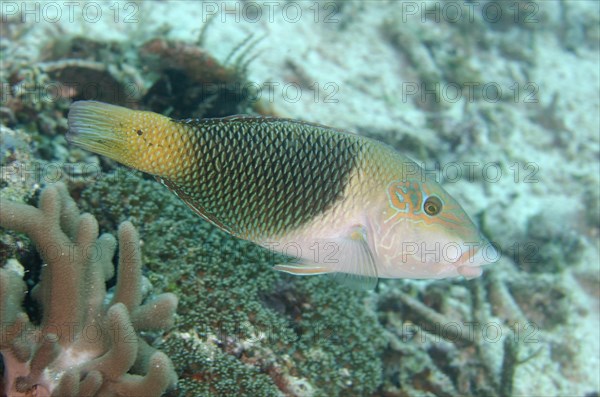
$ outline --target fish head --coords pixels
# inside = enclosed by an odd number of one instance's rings
[[[388,184],[385,203],[379,213],[376,230],[376,251],[383,268],[381,272],[385,276],[393,278],[444,278],[462,275],[467,278],[479,277],[482,272],[482,266],[497,260],[498,254],[492,245],[482,234],[458,202],[435,181],[425,181],[418,178],[405,178],[401,180],[396,180]]]

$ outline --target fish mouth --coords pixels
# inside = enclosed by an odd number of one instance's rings
[[[489,241],[485,240],[475,246],[471,245],[465,245],[466,250],[458,259],[455,263],[458,273],[469,279],[472,278],[479,277],[482,273],[482,267],[489,264],[497,262],[500,257],[499,252]]]

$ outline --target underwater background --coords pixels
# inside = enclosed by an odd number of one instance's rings
[[[170,358],[179,381],[165,396],[598,396],[600,391],[600,2],[589,0],[513,1],[279,1],[87,1],[2,1],[0,33],[0,198],[36,206],[43,187],[64,181],[77,206],[97,219],[101,233],[115,234],[121,222],[131,221],[139,233],[144,275],[153,294],[172,293],[180,299],[173,327],[139,335]],[[67,113],[72,101],[93,99],[179,118],[216,117],[245,113],[294,118],[344,129],[385,142],[417,161],[455,197],[502,254],[478,279],[412,280],[380,280],[376,291],[352,291],[326,277],[296,277],[271,270],[277,258],[253,244],[235,239],[201,219],[152,178],[66,143]],[[33,323],[39,322],[43,312],[30,293],[45,263],[27,235],[0,229],[0,267],[19,268],[28,290],[22,307]]]

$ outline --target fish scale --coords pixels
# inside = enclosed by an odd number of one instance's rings
[[[208,178],[207,183],[198,185],[196,180],[186,175],[172,181],[210,212],[218,213],[220,222],[228,225],[239,234],[246,236],[254,234],[261,238],[270,238],[291,228],[298,228],[327,209],[327,204],[331,205],[343,190],[345,182],[343,178],[349,174],[356,161],[349,161],[346,166],[342,160],[357,155],[358,147],[350,142],[352,137],[348,134],[346,149],[355,153],[340,157],[332,156],[328,162],[320,164],[310,154],[324,144],[332,146],[336,137],[331,135],[323,139],[318,135],[307,133],[300,135],[290,126],[288,121],[270,120],[253,126],[254,118],[241,118],[236,120],[230,119],[223,123],[209,122],[196,125],[189,119],[184,124],[193,131],[199,141],[214,142],[218,139],[222,143],[209,145],[198,159],[199,179]],[[262,230],[249,230],[245,217],[250,212],[255,213],[257,218],[262,220]],[[246,191],[257,192],[256,196],[246,197],[255,203],[246,203],[245,210],[238,207],[243,204],[236,196]],[[318,185],[312,184],[311,180],[321,181],[324,173],[330,185],[339,187],[337,192],[331,189],[320,189]],[[287,218],[281,212],[285,207],[293,211],[295,222],[291,225],[286,224]],[[327,195],[330,199],[320,203],[313,199],[315,195]],[[295,141],[290,150],[285,144],[291,136]],[[218,171],[221,166],[235,171],[223,174]],[[227,134],[222,124],[232,125],[231,133]],[[266,148],[256,144],[262,140],[270,141]],[[281,168],[273,170],[272,164],[282,164]],[[229,162],[222,166],[218,164],[218,159]],[[263,190],[255,180],[265,183]],[[275,157],[271,163],[265,161],[267,154],[269,159]],[[337,172],[339,167],[345,168],[345,172]],[[249,174],[237,170],[252,170]],[[307,144],[301,143],[302,138],[308,140]],[[265,200],[259,199],[262,194]],[[283,137],[279,131],[284,131]]]
[[[481,266],[489,262],[484,256],[484,248],[490,245],[457,202],[435,181],[426,180],[420,166],[383,143],[340,130],[301,121],[251,116],[233,116],[220,119],[197,119],[175,120],[152,112],[138,111],[92,101],[81,101],[73,104],[69,113],[69,141],[86,149],[109,157],[126,165],[152,174],[200,216],[229,233],[272,249],[278,245],[286,255],[285,247],[295,246],[298,263],[276,265],[274,269],[301,275],[328,273],[342,275],[341,279],[369,286],[380,277],[437,278],[456,276],[475,277],[481,274]],[[448,244],[459,249],[452,257],[431,257],[431,252]],[[493,247],[488,252],[493,257]]]

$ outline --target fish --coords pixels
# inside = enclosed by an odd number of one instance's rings
[[[470,279],[481,275],[483,266],[493,262],[498,255],[494,247],[480,231],[457,201],[435,180],[427,177],[419,165],[387,144],[350,132],[304,121],[251,115],[240,115],[218,118],[176,120],[153,112],[135,110],[95,101],[76,101],[69,108],[67,140],[72,144],[153,176],[203,219],[237,238],[247,240],[288,257],[289,261],[273,265],[275,270],[297,275],[329,274],[342,283],[356,289],[373,289],[381,278],[437,279],[460,276]]]

